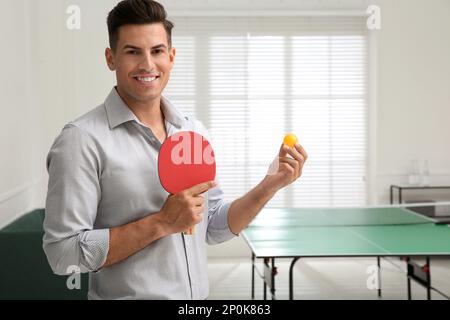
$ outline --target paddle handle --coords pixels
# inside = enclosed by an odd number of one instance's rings
[[[182,233],[185,235],[195,235],[195,226],[194,226],[190,228],[189,228],[185,231]]]

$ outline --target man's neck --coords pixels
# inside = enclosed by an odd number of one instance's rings
[[[118,88],[116,88],[119,95],[123,100],[130,110],[135,114],[139,121],[151,128],[160,129],[161,125],[164,125],[164,116],[161,109],[161,96],[156,99],[150,100],[151,101],[142,102],[130,99],[129,97]]]

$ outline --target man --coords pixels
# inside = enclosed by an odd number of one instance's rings
[[[157,173],[157,155],[162,142],[177,131],[192,130],[207,136],[208,132],[199,121],[184,116],[161,94],[169,79],[176,52],[171,43],[171,30],[173,26],[166,18],[166,12],[159,3],[149,0],[126,0],[119,3],[109,14],[107,18],[110,46],[105,52],[108,67],[116,73],[117,83],[103,104],[65,126],[50,150],[47,161],[49,180],[44,227],[45,233],[43,246],[54,273],[65,275],[73,264],[90,275],[88,298],[93,299],[206,299],[209,293],[205,243],[214,244],[231,239],[243,230],[277,191],[291,183],[300,176],[307,154],[298,143],[293,149],[282,145],[278,156],[279,166],[244,196],[230,203],[224,203],[223,193],[214,181],[200,184],[171,196],[161,187]],[[196,225],[196,235],[186,236],[181,232]]]

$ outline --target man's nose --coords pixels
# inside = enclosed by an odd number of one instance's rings
[[[153,70],[155,66],[155,65],[150,52],[146,52],[143,56],[143,59],[140,61],[139,66],[140,69],[151,70]]]

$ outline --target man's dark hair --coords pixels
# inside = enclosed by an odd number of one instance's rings
[[[158,2],[151,0],[123,0],[114,7],[108,14],[107,21],[110,48],[114,51],[117,45],[119,33],[119,28],[122,26],[132,24],[141,24],[162,23],[166,32],[169,46],[171,48],[171,32],[173,27],[173,23],[166,19],[167,14],[163,6]]]

